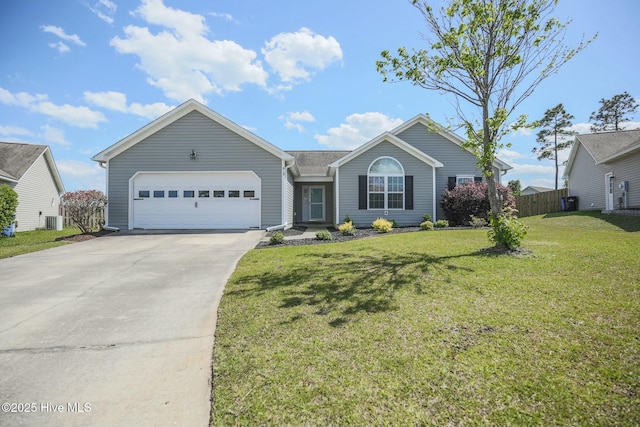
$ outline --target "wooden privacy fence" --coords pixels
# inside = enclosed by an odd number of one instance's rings
[[[90,225],[92,229],[97,230],[101,229],[104,224],[104,209],[102,209],[90,218]],[[64,206],[60,206],[60,211],[59,215],[63,217],[63,226],[72,226],[76,225],[71,221],[71,219],[68,215]]]
[[[566,188],[557,190],[549,191],[528,195],[517,196],[515,199],[519,217],[524,217],[562,211],[561,198],[568,196],[568,191]]]

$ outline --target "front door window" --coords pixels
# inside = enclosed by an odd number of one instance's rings
[[[324,187],[311,187],[309,190],[309,213],[310,211],[309,220],[312,221],[325,221],[324,206]]]

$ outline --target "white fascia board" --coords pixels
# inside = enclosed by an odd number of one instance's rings
[[[333,182],[334,180],[333,176],[323,176],[305,175],[301,175],[294,178],[294,182]]]

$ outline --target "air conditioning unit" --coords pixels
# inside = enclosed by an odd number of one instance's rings
[[[63,217],[61,216],[46,216],[46,229],[50,230],[54,230],[61,231],[63,228]]]

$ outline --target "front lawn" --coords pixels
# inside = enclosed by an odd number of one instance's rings
[[[56,240],[65,237],[78,234],[80,230],[76,227],[65,227],[62,231],[50,230],[39,230],[20,232],[15,233],[15,237],[0,237],[0,259],[59,246],[69,243],[68,241]]]
[[[220,307],[215,341],[212,425],[350,425],[639,425],[640,417],[640,217],[615,217],[592,213],[562,214],[524,218],[530,229],[524,245],[533,255],[516,256],[494,255],[481,250],[489,246],[485,230],[454,230],[405,233],[343,243],[252,250],[242,259],[227,286]]]

